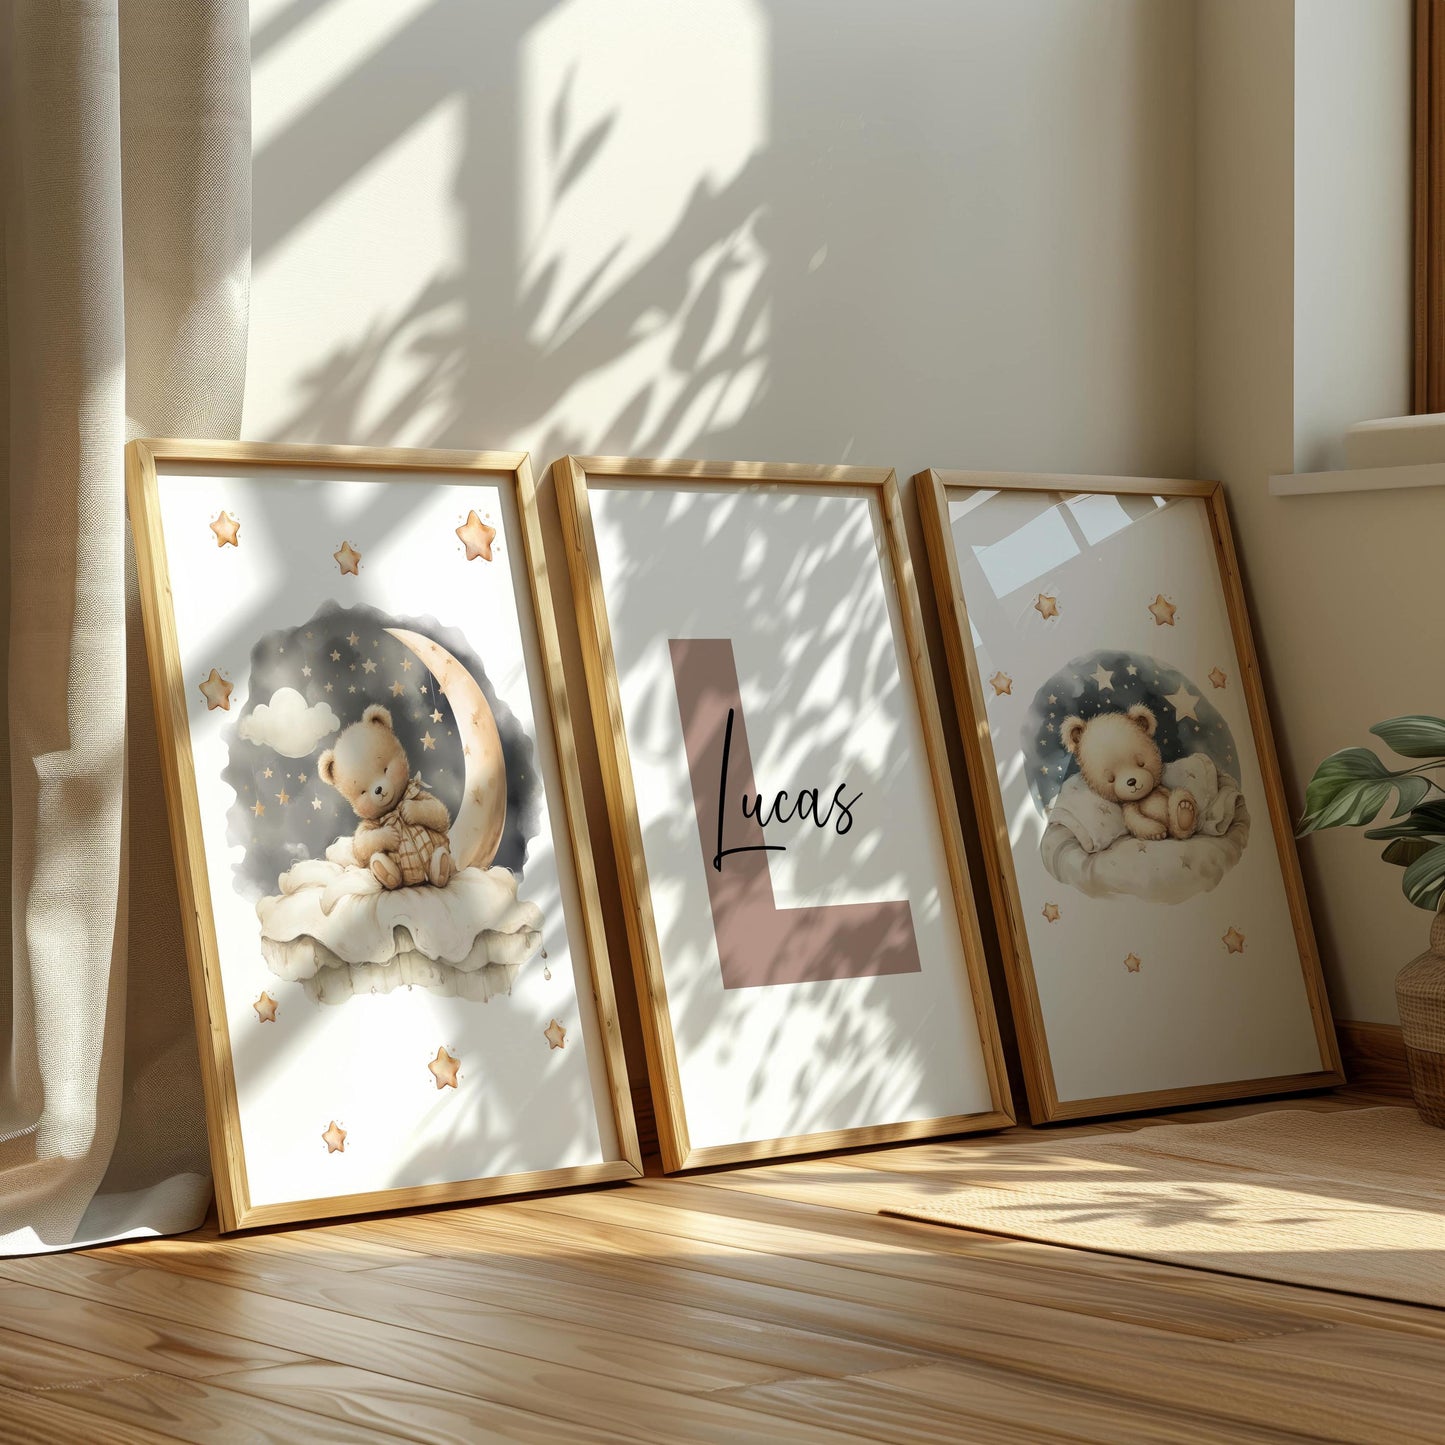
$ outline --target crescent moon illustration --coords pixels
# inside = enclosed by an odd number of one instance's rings
[[[466,667],[441,645],[419,633],[390,627],[385,629],[428,667],[454,712],[464,751],[464,796],[450,830],[450,848],[458,869],[476,866],[484,869],[490,866],[501,842],[506,816],[506,771],[500,736],[493,713],[481,689]]]

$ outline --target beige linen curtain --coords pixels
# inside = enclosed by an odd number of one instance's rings
[[[128,435],[238,436],[244,380],[250,221],[249,27],[245,0],[11,0],[0,15],[0,153],[3,157],[4,276],[0,451],[6,481],[0,591],[9,604],[1,636],[7,757],[0,771],[0,845],[9,885],[0,884],[0,934],[10,942],[0,989],[0,1254],[63,1248],[134,1234],[185,1230],[200,1224],[211,1196],[201,1093],[144,652],[124,524],[123,445]]]

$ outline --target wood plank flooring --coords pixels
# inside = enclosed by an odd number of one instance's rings
[[[53,1256],[0,1260],[0,1440],[22,1442],[488,1440],[1103,1442],[1437,1442],[1445,1437],[1445,1312],[973,1234],[878,1216],[883,1196],[927,1192],[997,1135],[639,1181],[628,1186],[227,1237],[214,1232]],[[1276,1107],[1335,1109],[1394,1101],[1343,1091],[1307,1100],[1195,1111],[1177,1117],[1203,1120]],[[1136,1120],[1048,1131],[1050,1137],[1141,1127]]]

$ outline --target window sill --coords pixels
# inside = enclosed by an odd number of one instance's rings
[[[1272,475],[1269,480],[1269,493],[1278,496],[1410,489],[1445,485],[1445,462],[1425,463],[1344,470]]]

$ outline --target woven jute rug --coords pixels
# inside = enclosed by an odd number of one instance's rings
[[[946,1181],[968,1180],[936,1198],[891,1203],[880,1212],[928,1222],[1266,1279],[1445,1308],[1445,1132],[1428,1126],[1407,1106],[1324,1112],[1285,1110],[1220,1122],[1149,1127],[1124,1135],[992,1147],[946,1171]]]

